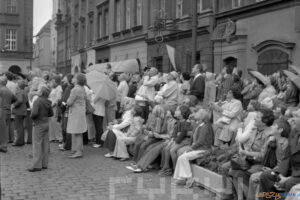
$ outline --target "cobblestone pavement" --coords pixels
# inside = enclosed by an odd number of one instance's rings
[[[2,200],[17,200],[21,199],[36,200],[46,200],[50,199],[61,200],[121,200],[132,200],[161,199],[165,200],[170,199],[182,199],[186,200],[195,199],[206,200],[213,199],[212,195],[206,191],[197,187],[187,190],[181,187],[173,185],[171,177],[160,178],[155,171],[141,174],[136,174],[129,171],[125,168],[130,162],[121,162],[117,160],[104,158],[105,150],[101,148],[97,149],[85,145],[84,157],[80,159],[68,159],[69,152],[62,152],[57,149],[57,144],[51,144],[51,151],[48,169],[40,172],[30,173],[25,170],[30,166],[31,156],[31,145],[20,147],[9,147],[7,154],[0,153],[1,161],[0,165],[1,169],[1,176]]]

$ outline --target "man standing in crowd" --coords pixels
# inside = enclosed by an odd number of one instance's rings
[[[190,94],[196,96],[200,102],[203,102],[204,95],[205,89],[205,76],[203,75],[204,71],[203,66],[200,64],[196,64],[192,69],[192,74],[194,75],[194,79],[192,81],[190,90]]]
[[[11,104],[15,102],[16,100],[16,98],[14,94],[6,87],[7,81],[6,77],[2,76],[1,78],[0,76],[0,96],[2,99],[2,104],[0,105],[2,109],[5,121],[5,130],[2,130],[0,141],[0,152],[2,152],[6,153],[7,151],[7,145],[9,137],[9,129],[8,131],[11,115]]]

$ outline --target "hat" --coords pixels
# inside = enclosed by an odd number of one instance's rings
[[[179,78],[178,77],[178,73],[176,71],[172,71],[171,73],[170,71],[170,76],[171,74],[174,78],[175,79]]]

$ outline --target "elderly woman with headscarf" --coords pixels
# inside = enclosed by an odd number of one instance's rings
[[[127,74],[123,73],[119,76],[118,81],[119,79],[119,84],[117,88],[117,103],[118,109],[116,114],[116,118],[118,119],[121,118],[122,114],[121,107],[123,106],[121,105],[124,100],[124,98],[128,96],[129,87],[127,81],[129,78]]]
[[[84,86],[86,82],[86,78],[84,74],[78,73],[80,74],[75,75],[74,80],[75,87],[74,85],[74,87],[71,91],[70,95],[67,101],[67,106],[69,107],[69,111],[67,127],[67,133],[71,134],[72,136],[72,149],[75,153],[69,157],[72,158],[78,158],[83,156],[83,133],[87,132],[86,111],[86,103],[87,99],[86,94],[84,87]]]
[[[51,82],[52,88],[51,92],[49,96],[49,99],[52,103],[52,107],[54,112],[54,116],[50,119],[49,126],[49,140],[55,142],[62,142],[62,133],[60,124],[58,122],[58,108],[59,110],[58,104],[61,99],[63,90],[62,91],[61,82],[61,77],[58,75],[56,75],[52,78]]]

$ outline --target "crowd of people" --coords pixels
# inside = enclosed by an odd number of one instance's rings
[[[281,193],[293,192],[295,194],[300,191],[300,125],[299,90],[295,79],[290,77],[288,73],[280,72],[266,76],[256,71],[248,71],[248,78],[244,78],[242,72],[235,67],[225,66],[223,71],[217,75],[207,71],[201,63],[192,67],[192,73],[173,71],[167,74],[162,74],[155,68],[145,68],[143,74],[114,73],[109,66],[104,74],[115,84],[117,94],[115,100],[107,100],[96,94],[88,84],[87,76],[83,73],[65,75],[42,73],[38,70],[33,71],[27,76],[6,72],[0,78],[0,130],[0,152],[7,152],[7,144],[17,147],[26,144],[33,144],[33,158],[30,172],[40,171],[48,168],[49,142],[56,142],[60,151],[72,151],[70,158],[79,158],[83,156],[84,145],[92,144],[94,148],[104,148],[108,151],[103,157],[117,159],[121,161],[132,160],[131,165],[123,166],[137,174],[151,170],[157,170],[159,176],[173,176],[176,184],[191,187],[195,180],[191,167],[192,162],[222,175],[225,188],[224,194],[233,192],[236,199],[278,199]]]

